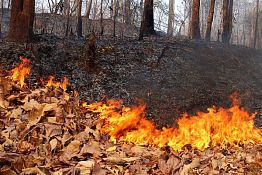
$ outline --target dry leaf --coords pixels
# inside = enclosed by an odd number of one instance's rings
[[[110,146],[107,150],[106,148],[106,152],[111,152],[116,151],[116,146],[112,146],[111,148]]]
[[[179,173],[182,175],[188,175],[189,171],[192,169],[196,168],[200,166],[200,159],[198,158],[194,158],[190,164],[184,165],[182,171]]]
[[[101,150],[98,142],[94,141],[90,142],[92,143],[86,144],[84,145],[80,152],[80,155],[89,154],[95,155],[93,154],[100,156],[101,154]]]
[[[136,161],[141,159],[138,157],[123,158],[119,157],[109,157],[107,158],[103,158],[104,161],[113,163],[118,164],[122,164],[135,162]]]
[[[51,151],[53,151],[57,146],[58,142],[56,138],[55,138],[53,139],[49,142],[49,143],[51,147]]]
[[[34,167],[32,168],[27,168],[22,170],[23,174],[26,175],[36,174],[39,175],[45,175],[45,173],[43,173],[38,167]]]

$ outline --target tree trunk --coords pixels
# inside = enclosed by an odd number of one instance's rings
[[[114,0],[111,0],[110,3],[110,19],[113,19],[114,13],[113,15],[114,11],[113,8],[114,10]]]
[[[256,48],[258,35],[258,25],[259,11],[259,0],[257,0],[256,5],[256,13],[255,22],[254,37],[254,41],[253,48]]]
[[[201,38],[200,33],[199,18],[199,12],[200,4],[200,0],[193,0],[192,11],[191,27],[192,27],[191,35],[192,39],[199,39]]]
[[[155,34],[154,27],[154,21],[153,4],[153,0],[145,0],[144,4],[144,8],[143,17],[141,22],[141,26],[140,31],[139,40],[142,40],[144,35],[145,36],[153,35]]]
[[[66,3],[66,10],[65,14],[67,18],[66,25],[65,36],[68,36],[69,34],[70,19],[70,0],[67,0]]]
[[[103,36],[104,29],[103,24],[103,0],[100,0],[100,36]]]
[[[0,38],[2,38],[2,27],[4,12],[4,0],[1,0],[1,10],[0,23]]]
[[[131,4],[130,0],[126,0],[125,3],[125,23],[129,25],[131,24],[131,14],[130,10]]]
[[[188,22],[188,36],[190,36],[192,31],[192,25],[191,27],[192,21],[192,0],[189,0],[188,7],[188,17],[189,15]]]
[[[115,43],[116,33],[116,19],[118,11],[117,8],[118,10],[118,0],[114,0],[114,3],[113,6],[114,4],[113,9],[113,33],[114,41]]]
[[[233,6],[233,0],[223,0],[223,27],[222,38],[222,42],[225,43],[229,44],[230,38],[231,38],[232,30],[232,22]]]
[[[211,31],[213,19],[214,14],[215,0],[211,0],[210,5],[209,13],[207,21],[207,27],[206,31],[205,38],[206,41],[210,41],[211,35]]]
[[[8,35],[9,40],[13,41],[22,42],[27,42],[33,39],[33,28],[35,12],[35,0],[12,0],[11,9],[11,17],[10,22],[9,37]]]
[[[86,17],[89,19],[90,18],[90,14],[92,6],[92,0],[86,0],[88,1],[87,4],[85,16]]]
[[[82,37],[82,17],[81,13],[82,9],[82,0],[78,0],[77,9],[77,27],[76,25],[77,31],[77,35],[78,37]]]
[[[167,35],[169,36],[173,36],[174,26],[174,20],[175,16],[174,9],[175,0],[169,0],[169,11],[168,20],[168,24]]]

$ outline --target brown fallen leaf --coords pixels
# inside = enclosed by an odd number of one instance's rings
[[[98,142],[94,141],[93,141],[89,143],[84,145],[80,152],[80,156],[87,154],[93,154],[91,155],[101,156],[101,150]]]
[[[190,170],[196,168],[200,166],[200,159],[198,158],[194,158],[190,164],[184,165],[180,173],[182,175],[188,175]]]
[[[10,166],[4,165],[4,166],[0,168],[0,174],[5,175],[17,175],[17,173],[13,170],[12,169]]]
[[[31,168],[27,168],[22,170],[22,175],[29,175],[34,174],[41,175],[45,175],[45,173],[44,173],[37,167],[33,167]]]
[[[52,139],[49,143],[51,147],[51,151],[54,151],[52,150],[56,149],[58,142],[56,138]]]
[[[66,162],[72,159],[72,158],[77,156],[80,150],[80,148],[81,142],[77,140],[73,140],[67,147],[62,150],[62,154],[59,158],[60,161],[65,162]]]
[[[34,150],[35,150],[34,144],[33,146],[31,143],[30,143],[26,141],[20,141],[18,144],[17,149],[18,153],[22,153],[25,154],[29,153]]]
[[[117,157],[106,157],[108,158],[103,158],[104,161],[116,164],[122,164],[131,163],[141,159],[142,158],[136,157],[125,158]]]
[[[55,136],[63,135],[62,134],[62,126],[58,124],[46,124],[44,125],[45,127],[46,135],[45,135],[47,139],[49,139]]]

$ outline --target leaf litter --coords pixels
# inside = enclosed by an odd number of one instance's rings
[[[67,94],[61,87],[57,88],[47,87],[32,90],[26,87],[20,88],[11,80],[1,77],[0,86],[0,162],[0,174],[53,174],[57,175],[64,174],[91,174],[95,175],[112,174],[173,174],[177,175],[200,174],[262,174],[262,145],[247,145],[240,147],[236,147],[222,148],[218,146],[206,149],[202,151],[190,147],[186,147],[181,151],[177,152],[168,147],[142,146],[120,141],[114,143],[110,142],[108,136],[100,132],[101,126],[97,114],[89,111],[82,107],[80,101],[76,95],[72,94]]]

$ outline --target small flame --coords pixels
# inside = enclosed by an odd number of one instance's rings
[[[191,116],[184,114],[182,118],[178,120],[179,128],[163,128],[160,130],[150,121],[146,119],[144,115],[145,105],[140,105],[136,107],[124,107],[121,102],[112,100],[104,104],[100,102],[88,105],[84,102],[82,107],[86,107],[90,111],[98,113],[99,115],[102,126],[101,132],[109,135],[112,142],[116,142],[119,139],[125,141],[141,145],[155,145],[160,147],[169,146],[175,150],[182,150],[184,146],[189,144],[193,147],[202,150],[208,147],[211,147],[219,145],[223,147],[232,146],[237,146],[240,144],[247,144],[262,143],[261,129],[255,129],[253,120],[256,114],[250,114],[244,109],[239,106],[235,98],[234,102],[230,108],[226,109],[222,108],[216,109],[215,107],[209,108],[207,113],[200,112],[195,116]]]
[[[48,81],[46,85],[46,87],[50,87],[51,89],[51,87],[55,88],[59,88],[59,86],[62,90],[63,89],[64,93],[67,89],[68,83],[68,79],[67,77],[63,77],[63,78],[61,82],[57,82],[55,81],[55,77],[51,76],[49,76]]]
[[[20,60],[23,62],[19,64],[18,67],[15,68],[10,71],[12,75],[10,76],[12,80],[16,82],[22,87],[25,85],[24,80],[25,82],[25,78],[28,74],[29,75],[31,69],[30,64],[30,60],[26,59],[28,58],[20,57]]]

